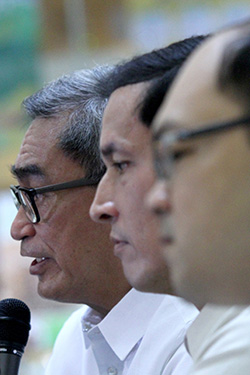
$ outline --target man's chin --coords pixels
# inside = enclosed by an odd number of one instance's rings
[[[60,289],[56,288],[46,287],[43,285],[39,285],[38,283],[38,287],[37,290],[38,294],[41,298],[57,302],[64,303],[82,303],[81,300],[75,299],[73,298],[72,293],[66,293]]]
[[[131,272],[131,270],[124,270],[125,277],[126,277],[130,285],[139,291],[149,293],[170,294],[174,294],[171,284],[169,280],[168,273],[167,269],[163,268],[165,269],[160,271],[155,275],[151,275],[141,272],[141,275],[137,272]]]
[[[40,297],[45,299],[57,301],[59,297],[58,290],[56,293],[55,289],[50,286],[48,286],[44,285],[44,283],[39,281],[37,289],[38,294]]]
[[[148,292],[149,284],[147,278],[142,275],[139,274],[137,269],[137,272],[131,272],[131,270],[132,269],[123,267],[124,274],[126,278],[131,286],[139,291],[144,292]]]

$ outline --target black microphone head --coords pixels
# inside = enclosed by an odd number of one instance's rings
[[[27,305],[23,301],[16,299],[11,298],[7,299],[0,300],[0,346],[2,342],[6,342],[18,344],[23,350],[27,343],[29,334],[30,327],[30,311]]]

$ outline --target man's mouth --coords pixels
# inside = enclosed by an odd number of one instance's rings
[[[40,257],[42,258],[35,258],[31,264],[31,266],[35,265],[42,262],[46,260],[46,258],[44,257]]]
[[[113,241],[114,247],[114,255],[120,257],[121,257],[122,253],[123,253],[124,249],[128,244],[128,240],[127,242],[124,238],[117,237],[112,235],[110,236],[112,243]]]
[[[41,275],[48,270],[48,268],[51,263],[51,258],[43,257],[36,257],[32,262],[30,266],[30,274],[33,275]]]
[[[160,226],[160,230],[158,236],[161,245],[164,246],[168,246],[173,244],[174,240],[174,232],[172,224],[172,221],[169,220],[167,223],[164,221],[162,222]]]

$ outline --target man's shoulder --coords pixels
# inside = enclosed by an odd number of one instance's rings
[[[245,306],[228,306],[206,305],[201,312],[199,316],[189,330],[187,336],[188,345],[191,355],[195,359],[202,357],[205,353],[207,354],[216,351],[234,346],[239,338],[242,344],[244,341],[243,339],[246,334],[249,344],[250,330],[250,308]]]

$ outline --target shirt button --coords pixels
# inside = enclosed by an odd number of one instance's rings
[[[107,370],[107,374],[110,375],[117,375],[118,373],[117,369],[114,367],[109,367]]]
[[[87,332],[92,328],[91,324],[87,323],[84,323],[83,326],[83,332]]]

